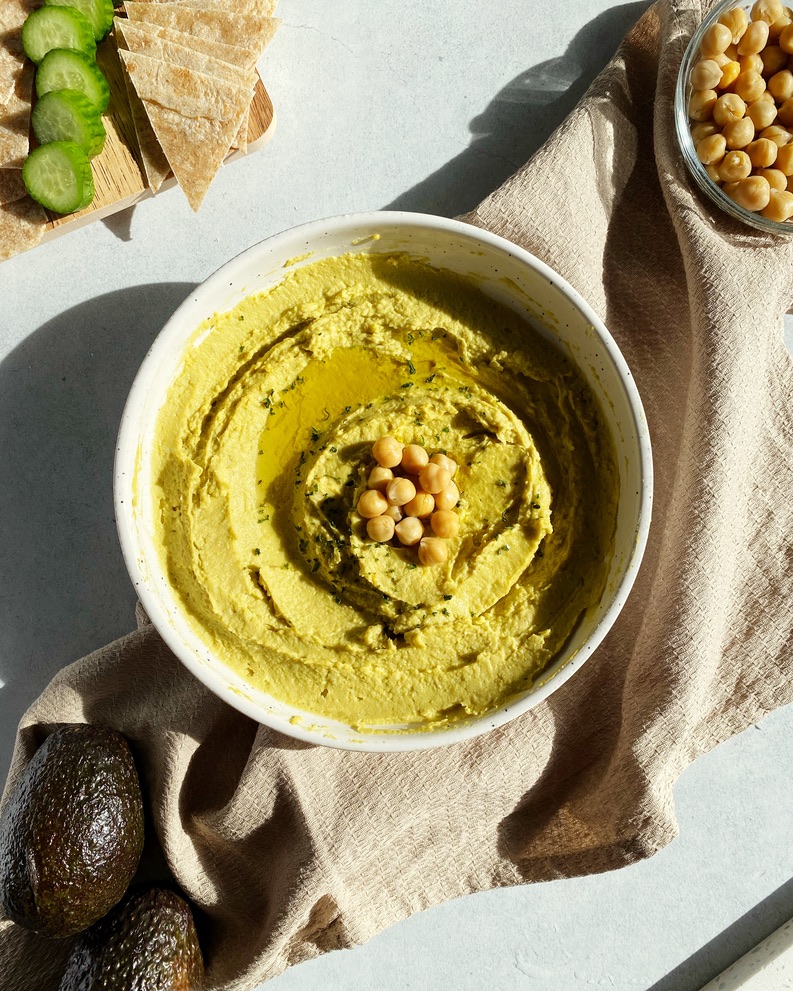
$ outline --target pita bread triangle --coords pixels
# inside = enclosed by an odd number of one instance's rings
[[[137,21],[116,17],[114,21],[117,33],[128,34],[131,29],[138,38],[156,38],[182,45],[195,51],[243,68],[252,68],[256,66],[257,54],[255,49],[226,44],[217,41],[200,38],[177,29],[143,21]]]
[[[161,38],[146,31],[146,26],[116,18],[116,31],[124,40],[126,49],[136,54],[145,56],[223,79],[238,85],[249,85],[252,92],[256,82],[255,71],[251,68],[244,68],[199,51],[191,46]]]
[[[221,78],[238,85],[250,85],[252,93],[256,83],[255,69],[241,67],[197,50],[192,46],[159,37],[147,30],[147,24],[133,23],[125,19],[115,18],[116,40],[123,43],[123,47],[132,52]],[[232,145],[242,151],[246,151],[249,117],[249,112],[245,111]],[[133,122],[137,125],[136,116],[134,112],[136,100],[131,100],[133,112]],[[189,42],[191,36],[184,36]]]
[[[27,191],[23,181],[21,169],[12,168],[8,169],[4,168],[0,168],[0,206],[19,200],[27,195]]]
[[[34,247],[41,241],[47,220],[47,216],[43,208],[29,197],[25,197],[0,205],[0,262],[4,261],[16,254]]]
[[[139,164],[142,168],[149,186],[154,194],[158,192],[164,181],[171,173],[171,168],[157,141],[143,103],[138,96],[127,72],[123,71],[123,76],[129,104],[131,117],[137,140],[137,149],[139,153]],[[117,27],[116,39],[119,50],[125,46],[125,39]]]
[[[216,41],[235,46],[253,48],[257,53],[257,60],[274,35],[280,23],[280,19],[251,13],[238,13],[235,9],[201,8],[201,16],[196,16],[196,9],[173,3],[140,2],[140,0],[127,0],[125,7],[128,18],[134,22],[144,22],[173,28],[199,38]]]
[[[29,149],[29,132],[34,73],[34,66],[26,59],[22,50],[21,30],[27,16],[35,5],[34,0],[0,0],[0,167],[21,168]]]
[[[259,16],[272,16],[277,6],[277,0],[180,0],[179,4],[174,4],[172,0],[147,0],[158,4],[169,3],[175,6],[189,7],[196,9],[221,9],[228,10],[238,13],[253,13]]]
[[[202,73],[119,49],[127,74],[144,106],[158,142],[193,210],[198,209],[212,181],[228,152],[251,100],[252,87],[239,85]]]

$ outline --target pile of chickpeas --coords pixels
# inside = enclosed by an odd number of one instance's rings
[[[459,529],[459,519],[455,510],[461,495],[453,479],[458,465],[453,459],[442,453],[429,454],[422,446],[414,444],[403,445],[390,434],[379,438],[373,445],[372,454],[377,464],[369,473],[367,490],[360,496],[357,506],[358,514],[367,520],[366,531],[371,540],[384,543],[395,539],[402,546],[417,546],[418,558],[423,565],[441,564],[448,559],[446,540],[455,536]]]
[[[712,180],[737,204],[770,220],[784,223],[793,217],[793,61],[793,11],[779,0],[756,0],[749,17],[741,6],[725,12],[704,34],[700,47],[700,60],[693,66],[690,76],[689,118],[693,121],[691,132],[697,156]]]

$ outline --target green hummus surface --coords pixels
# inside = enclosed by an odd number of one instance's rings
[[[573,364],[518,315],[482,293],[474,283],[404,256],[361,253],[318,261],[288,274],[279,285],[206,322],[194,335],[158,420],[153,456],[158,546],[184,612],[205,644],[250,684],[304,711],[367,729],[436,727],[488,712],[527,691],[564,645],[584,613],[600,599],[609,567],[619,491],[612,442],[594,396]],[[444,565],[421,566],[414,549],[372,542],[355,508],[373,464],[371,444],[384,434],[448,454],[458,462],[460,533],[448,542],[449,559]]]

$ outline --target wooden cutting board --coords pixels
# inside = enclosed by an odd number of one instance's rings
[[[134,126],[131,118],[122,68],[114,40],[110,38],[97,47],[97,62],[107,78],[111,91],[110,105],[103,119],[107,133],[104,149],[92,162],[95,190],[94,200],[85,210],[64,216],[48,213],[49,219],[43,241],[48,240],[125,209],[153,195],[136,157],[137,147]],[[254,97],[250,109],[247,153],[234,152],[226,158],[227,163],[248,154],[265,143],[272,136],[275,126],[275,116],[272,104],[261,79],[257,79]],[[163,184],[159,193],[177,183],[172,175]]]

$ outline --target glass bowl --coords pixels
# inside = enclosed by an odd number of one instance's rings
[[[746,209],[731,199],[708,175],[703,164],[699,161],[691,134],[688,106],[691,89],[689,78],[694,64],[699,60],[697,56],[704,33],[727,11],[740,7],[749,13],[754,3],[738,0],[722,0],[711,11],[692,36],[681,63],[675,92],[674,111],[676,134],[681,152],[688,169],[699,188],[718,206],[733,218],[764,232],[789,237],[793,236],[793,218],[785,222],[773,221]]]

